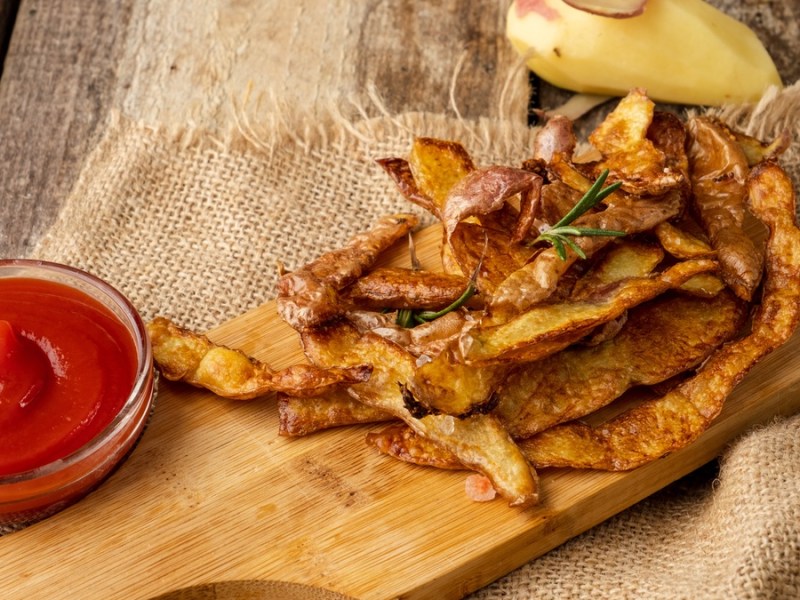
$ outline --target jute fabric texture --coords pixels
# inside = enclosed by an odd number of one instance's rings
[[[89,160],[59,219],[35,251],[35,257],[63,262],[88,270],[115,285],[138,306],[146,319],[162,314],[194,329],[207,330],[273,298],[279,263],[290,270],[338,245],[385,213],[412,211],[432,222],[402,198],[373,159],[406,154],[414,134],[462,140],[479,165],[516,164],[528,156],[535,131],[494,121],[466,122],[431,114],[409,114],[350,123],[335,119],[311,123],[286,119],[264,119],[259,126],[244,122],[225,140],[194,131],[172,132],[135,123],[117,115]],[[472,595],[473,600],[537,598],[800,598],[800,414],[756,428],[730,446],[719,462],[706,467]],[[719,111],[721,117],[768,139],[787,126],[800,141],[800,85],[770,94],[756,107]],[[800,167],[796,142],[784,159],[797,184]]]

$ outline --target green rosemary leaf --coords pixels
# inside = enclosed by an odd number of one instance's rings
[[[561,260],[566,261],[567,255],[566,250],[562,241],[558,236],[546,236],[544,239],[551,242]]]
[[[413,327],[414,323],[414,315],[413,310],[409,309],[399,309],[395,321],[395,323],[398,325],[406,328]]]
[[[587,236],[595,236],[618,237],[626,235],[626,232],[622,231],[590,228],[574,228],[579,232],[572,235]]]
[[[595,206],[599,201],[597,197],[602,191],[602,187],[609,173],[608,169],[605,169],[597,179],[573,208],[552,227],[555,228],[561,227],[569,224],[587,211]]]
[[[602,187],[610,171],[606,168],[583,196],[570,211],[551,228],[540,234],[532,243],[533,244],[544,241],[550,243],[555,249],[558,256],[565,261],[567,257],[565,244],[584,260],[587,256],[577,243],[567,236],[597,236],[614,237],[626,235],[623,231],[608,230],[595,228],[586,228],[570,226],[572,222],[588,211],[621,186],[621,182],[617,182],[607,187]]]
[[[585,260],[586,256],[583,250],[571,239],[567,237],[563,236],[561,238],[580,258]]]

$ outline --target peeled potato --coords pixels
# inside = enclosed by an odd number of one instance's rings
[[[605,95],[624,95],[633,87],[646,88],[649,98],[665,102],[717,106],[725,103],[753,101],[759,98],[770,85],[781,85],[780,77],[771,58],[752,30],[701,0],[648,0],[643,13],[632,17],[619,19],[601,16],[573,8],[561,0],[515,0],[507,15],[507,35],[513,46],[524,56],[530,69],[554,85],[578,92]]]

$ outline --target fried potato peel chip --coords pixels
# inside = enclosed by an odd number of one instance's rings
[[[466,362],[474,364],[487,364],[512,358],[518,360],[523,356],[529,360],[535,360],[564,347],[586,333],[588,329],[612,320],[628,309],[682,284],[694,275],[716,269],[717,265],[714,261],[699,259],[676,264],[665,271],[651,276],[630,278],[609,286],[601,293],[589,299],[568,302],[538,305],[503,324],[476,327],[465,333],[460,342],[460,348]]]
[[[494,416],[481,414],[459,419],[449,415],[428,415],[419,419],[412,416],[406,408],[401,388],[412,378],[416,361],[413,356],[395,344],[372,333],[360,334],[356,328],[343,320],[312,330],[304,331],[301,336],[304,349],[310,360],[319,366],[345,368],[360,364],[365,360],[373,364],[373,372],[369,381],[349,387],[350,393],[361,402],[383,410],[404,421],[418,434],[454,453],[462,464],[487,476],[497,491],[513,506],[530,506],[538,501],[538,478],[504,428]]]
[[[449,238],[460,222],[471,216],[487,215],[501,209],[513,197],[534,187],[540,192],[543,180],[539,175],[526,170],[504,166],[492,166],[481,169],[477,169],[469,173],[454,185],[447,194],[442,211],[442,223]]]
[[[343,387],[332,390],[324,395],[305,398],[292,397],[282,393],[278,393],[279,435],[295,437],[308,435],[318,431],[335,427],[394,420],[394,416],[380,409],[366,405],[352,397]]]
[[[372,368],[368,363],[340,368],[327,369],[305,364],[299,364],[277,371],[238,350],[216,345],[204,336],[180,327],[163,317],[157,317],[146,325],[153,349],[154,360],[165,378],[172,381],[181,381],[207,389],[222,397],[239,400],[248,400],[273,392],[284,392],[295,396],[316,395],[323,393],[339,385],[364,381],[369,378]]]
[[[459,470],[466,468],[454,454],[445,450],[440,446],[418,435],[407,425],[403,423],[394,423],[377,432],[371,432],[367,434],[366,439],[367,444],[382,453],[399,459],[405,462],[442,469]]]
[[[749,301],[761,279],[763,260],[762,253],[744,230],[746,183],[749,166],[746,156],[728,130],[710,118],[696,117],[689,121],[690,142],[689,153],[694,206],[701,223],[720,261],[722,278],[740,298]]]
[[[663,252],[658,246],[637,241],[623,240],[615,244],[590,268],[588,272],[578,279],[571,291],[571,299],[578,299],[591,296],[600,287],[629,278],[646,276],[653,272],[664,256]]]
[[[339,300],[338,291],[353,282],[374,264],[379,254],[410,232],[418,223],[417,217],[411,214],[398,214],[384,217],[368,231],[356,235],[342,248],[325,253],[314,261],[295,271],[283,275],[278,279],[276,305],[280,316],[297,331],[318,325],[343,314],[347,309]]]
[[[567,249],[567,259],[562,261],[554,248],[547,248],[526,264],[509,275],[495,290],[491,298],[489,311],[493,322],[503,321],[547,299],[554,291],[561,277],[578,258],[572,249]],[[662,197],[639,200],[612,206],[600,212],[585,215],[575,221],[575,226],[623,231],[629,234],[650,230],[658,224],[677,215],[683,206],[679,193],[671,193]],[[575,241],[588,257],[609,244],[613,238],[605,237],[578,237]]]
[[[409,168],[420,192],[430,198],[436,208],[436,214],[441,218],[447,196],[453,187],[476,168],[469,154],[463,146],[457,142],[424,137],[418,137],[413,142],[408,161]]]
[[[595,175],[606,168],[612,171],[608,181],[622,181],[622,189],[636,195],[658,195],[680,186],[684,180],[680,169],[668,164],[666,155],[647,137],[654,115],[654,104],[641,89],[634,89],[619,102],[617,106],[589,136],[590,143],[604,156],[595,167]]]
[[[342,297],[360,307],[376,309],[390,308],[395,309],[415,308],[435,310],[445,307],[456,301],[463,293],[469,283],[468,279],[461,276],[432,271],[407,269],[396,267],[383,267],[374,270],[361,277],[350,286],[344,290]]]
[[[751,331],[747,336],[723,346],[709,358],[695,375],[662,397],[647,401],[596,427],[577,422],[556,426],[522,442],[523,451],[535,465],[616,470],[631,469],[656,459],[685,446],[701,435],[719,413],[727,396],[755,364],[790,338],[800,321],[800,231],[795,224],[795,198],[789,177],[773,162],[765,162],[754,167],[747,181],[748,201],[751,210],[769,229],[766,260],[766,275],[761,303],[754,316]]]
[[[654,228],[654,232],[663,248],[671,255],[676,258],[682,260],[694,258],[710,258],[715,255],[715,251],[709,244],[690,233],[668,222],[662,222]]]
[[[501,366],[490,366],[479,368],[466,364],[458,358],[452,348],[447,348],[430,361],[418,367],[408,384],[407,389],[412,398],[407,398],[407,404],[413,402],[417,416],[432,413],[436,414],[443,413],[462,418],[477,413],[485,413],[491,411],[496,403],[495,391],[505,377],[507,369]]]
[[[630,311],[626,323],[614,338],[592,347],[572,347],[536,362],[520,366],[510,374],[498,391],[498,403],[495,411],[514,438],[525,438],[562,422],[583,417],[608,404],[633,386],[659,383],[700,364],[722,343],[730,339],[740,330],[747,313],[743,303],[726,291],[709,300],[674,294],[663,295]]]

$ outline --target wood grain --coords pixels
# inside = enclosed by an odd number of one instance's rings
[[[0,539],[0,579],[5,600],[57,597],[67,580],[74,598],[143,600],[181,588],[225,580],[278,580],[317,586],[361,599],[404,598],[460,598],[613,515],[711,460],[734,438],[754,424],[800,410],[800,335],[752,369],[729,399],[720,416],[694,445],[626,474],[552,469],[541,472],[542,504],[524,511],[507,507],[504,502],[472,503],[464,494],[464,473],[414,467],[377,454],[363,443],[367,427],[344,428],[297,439],[277,437],[277,410],[273,399],[234,403],[186,386],[163,383],[153,418],[137,449],[123,466],[93,494],[56,516]],[[270,302],[211,332],[216,341],[239,347],[279,368],[302,360],[296,333],[280,320]],[[435,263],[440,232],[431,228],[417,235],[417,251],[424,264]],[[405,259],[404,244],[394,250],[395,260]]]
[[[0,85],[0,237],[0,256],[13,257],[24,256],[54,220],[62,203],[72,186],[89,151],[98,141],[116,83],[116,68],[122,48],[120,37],[124,34],[133,0],[86,2],[21,0]]]

